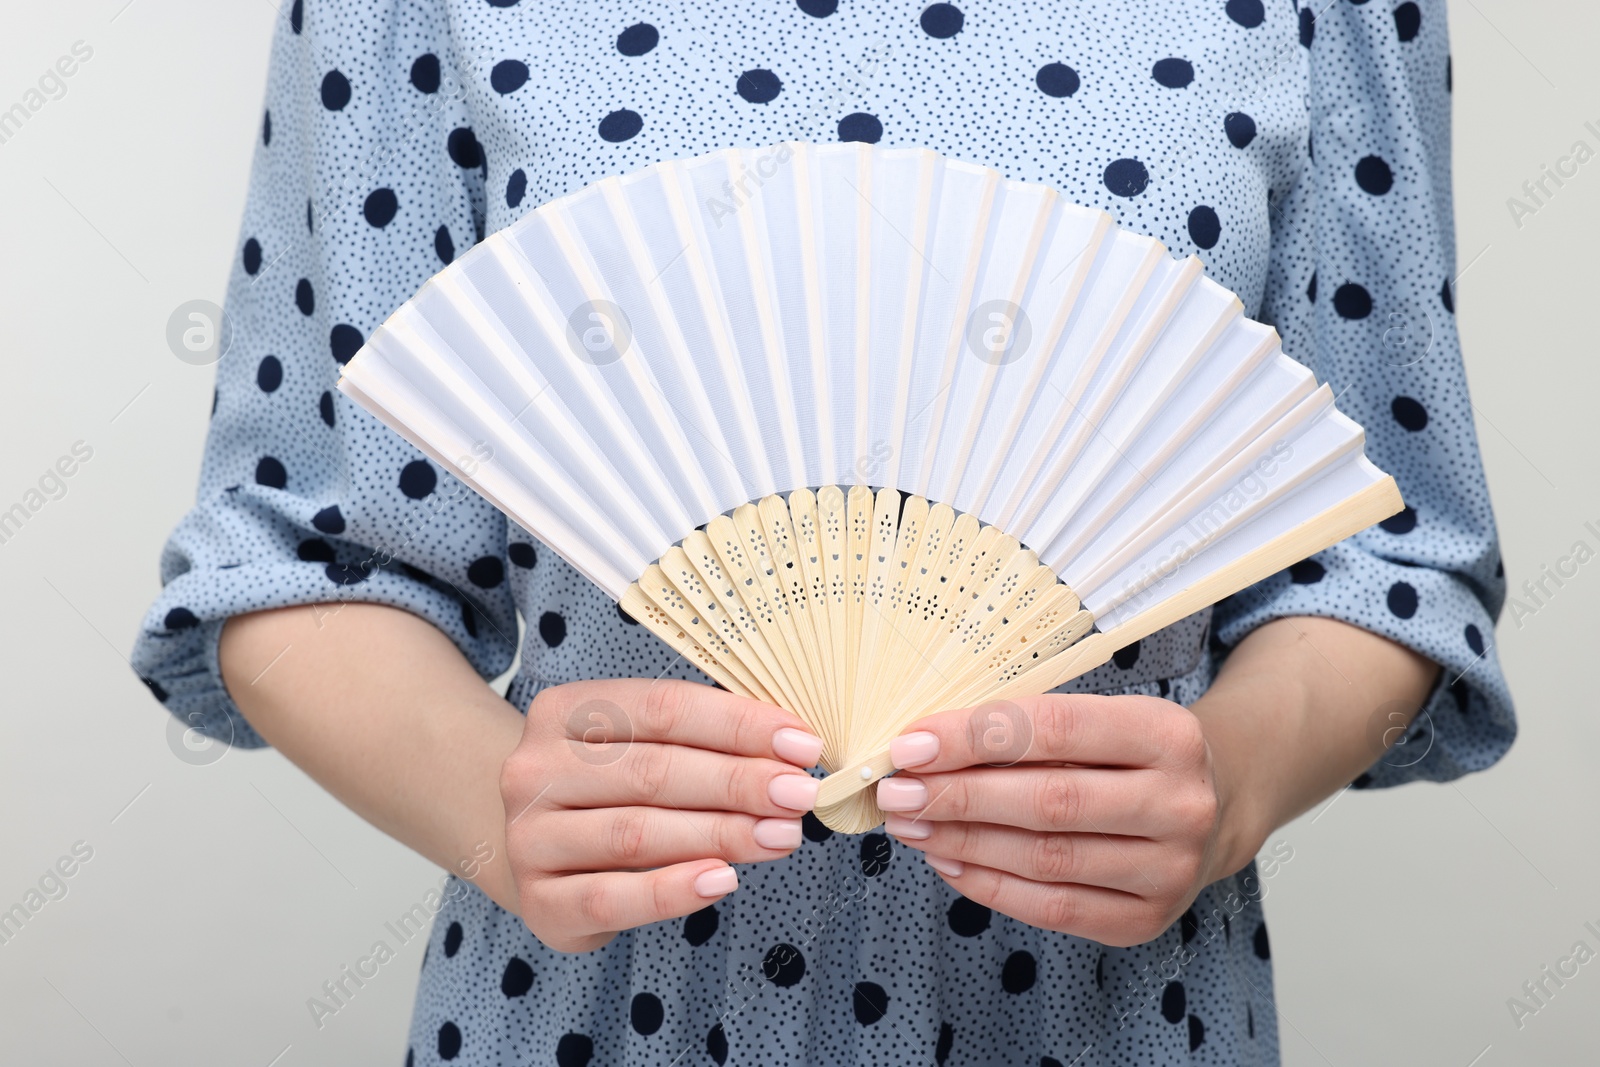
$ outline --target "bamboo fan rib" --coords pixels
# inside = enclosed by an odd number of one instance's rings
[[[1364,458],[1362,429],[1335,409],[1332,395],[1191,258],[1175,261],[1161,244],[1039,186],[917,149],[789,143],[660,163],[547,203],[460,256],[393,314],[345,367],[338,387],[514,518],[722,686],[798,713],[825,741],[819,818],[836,829],[858,833],[882,821],[867,786],[888,772],[887,743],[911,722],[932,711],[1045,692],[1101,664],[1122,647],[1402,509],[1395,482]]]

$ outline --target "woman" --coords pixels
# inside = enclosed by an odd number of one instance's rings
[[[220,367],[198,503],[171,537],[134,663],[160,700],[193,728],[246,747],[272,743],[362,816],[452,872],[425,960],[406,1060],[410,1063],[1277,1063],[1264,880],[1295,852],[1271,832],[1340,789],[1452,778],[1495,762],[1515,733],[1509,697],[1488,639],[1505,591],[1453,322],[1447,38],[1443,3],[1339,3],[1297,11],[1259,0],[1102,6],[967,0],[918,8],[879,0],[635,6],[606,2],[294,0],[280,23],[229,309],[238,337]],[[457,253],[546,200],[659,159],[789,139],[919,145],[1051,185],[1186,254],[1192,251],[1334,389],[1411,505],[1401,514],[1143,642],[1064,690],[1020,705],[1034,744],[1016,766],[987,767],[972,711],[957,708],[918,723],[895,744],[901,774],[879,785],[885,833],[834,835],[810,816],[818,743],[791,715],[714,689],[559,559],[331,388],[366,334]],[[512,664],[519,611],[528,624],[520,670],[503,699],[482,684]]]

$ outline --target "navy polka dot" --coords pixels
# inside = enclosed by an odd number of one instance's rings
[[[805,959],[800,950],[794,946],[786,943],[781,943],[772,947],[763,959],[761,968],[764,977],[774,985],[783,988],[791,987],[799,983],[804,976],[806,969]]]
[[[950,906],[947,912],[947,921],[952,932],[963,937],[975,937],[987,930],[991,924],[992,912],[988,907],[977,903],[965,897],[959,897]]]
[[[1476,625],[1468,623],[1464,630],[1465,641],[1475,656],[1481,656],[1486,651],[1482,633]]]
[[[842,142],[860,142],[875,144],[880,140],[883,134],[883,126],[876,116],[862,112],[856,112],[841,119],[838,124],[838,139]]]
[[[398,210],[398,199],[392,189],[380,188],[369,194],[363,205],[363,214],[367,222],[374,227],[383,228],[393,220]]]
[[[659,33],[655,26],[648,23],[641,22],[629,26],[618,35],[616,41],[616,49],[625,56],[640,56],[648,53],[655,48],[659,40]]]
[[[509,94],[521,88],[529,80],[529,69],[525,63],[514,59],[505,59],[496,64],[491,73],[490,83],[493,89],[501,95]]]
[[[538,625],[540,635],[545,644],[552,648],[559,647],[566,638],[567,630],[566,620],[559,613],[547,611],[541,615]]]
[[[424,93],[431,94],[438,91],[441,83],[441,69],[438,57],[431,53],[425,53],[414,59],[410,72],[410,83],[418,90]]]
[[[532,988],[535,978],[534,970],[527,962],[518,957],[513,957],[507,963],[501,979],[501,991],[507,998],[524,997]]]
[[[164,627],[170,631],[184,630],[199,625],[199,619],[188,608],[179,606],[171,609],[166,613],[163,621]]]
[[[1129,198],[1137,196],[1144,192],[1149,185],[1150,177],[1146,167],[1140,160],[1129,158],[1114,160],[1106,167],[1103,176],[1105,186],[1115,195]]]
[[[439,1028],[437,1034],[437,1050],[439,1059],[447,1061],[453,1060],[458,1056],[461,1050],[463,1037],[460,1029],[454,1022],[446,1021]]]
[[[271,393],[278,389],[283,380],[283,366],[280,360],[274,355],[268,355],[263,357],[258,366],[256,378],[257,384],[262,392]]]
[[[319,399],[319,414],[324,423],[331,428],[335,425],[335,409],[332,391],[324,390]]]
[[[1415,615],[1418,607],[1418,595],[1416,589],[1410,584],[1403,582],[1398,582],[1390,587],[1387,596],[1388,609],[1396,616],[1402,619],[1408,619]]]
[[[798,6],[803,12],[816,18],[823,18],[835,13],[838,6],[838,0],[798,0]]]
[[[1406,534],[1415,529],[1417,522],[1417,514],[1415,508],[1406,505],[1400,512],[1381,521],[1378,525],[1386,531],[1393,534]]]
[[[1037,978],[1037,967],[1035,957],[1027,951],[1017,951],[1008,956],[1002,969],[1001,982],[1006,992],[1013,994],[1023,993],[1033,988]]]
[[[330,351],[335,361],[342,365],[350,360],[366,342],[361,332],[350,324],[336,324],[330,331]]]
[[[1225,9],[1228,17],[1241,26],[1248,28],[1255,28],[1261,25],[1265,18],[1265,10],[1262,0],[1227,0]]]
[[[1372,312],[1372,299],[1366,288],[1358,283],[1348,282],[1339,286],[1334,292],[1333,303],[1336,312],[1343,318],[1351,320],[1365,319]]]
[[[473,561],[468,567],[467,574],[469,581],[480,588],[489,589],[500,585],[505,575],[504,565],[498,557],[486,556]]]
[[[296,283],[295,298],[295,305],[302,314],[309,317],[315,310],[315,300],[313,287],[309,279],[302,278]]]
[[[287,473],[284,464],[276,458],[271,456],[264,456],[258,461],[255,471],[255,480],[257,484],[270,488],[283,489],[287,486]]]
[[[339,507],[335,505],[319,510],[311,520],[312,526],[321,532],[337,536],[345,531],[345,521]]]
[[[441,263],[446,265],[453,261],[455,254],[455,248],[448,226],[440,226],[435,234],[434,245],[436,255]]]
[[[1152,68],[1152,76],[1157,83],[1169,88],[1183,88],[1192,83],[1195,75],[1192,64],[1186,59],[1171,57],[1158,60]]]
[[[608,113],[600,122],[598,132],[605,141],[618,143],[629,140],[638,134],[643,126],[643,118],[636,112],[625,107]]]
[[[706,944],[716,932],[720,922],[719,914],[714,906],[709,906],[684,917],[683,937],[692,947]]]
[[[1039,68],[1035,81],[1039,90],[1049,96],[1059,98],[1071,97],[1080,87],[1080,77],[1074,69],[1062,63],[1053,62]]]
[[[1224,117],[1224,129],[1229,142],[1236,148],[1246,148],[1254,139],[1257,132],[1256,123],[1250,115],[1242,112],[1231,112]]]
[[[1221,230],[1220,220],[1215,209],[1204,204],[1193,208],[1189,215],[1187,225],[1190,237],[1199,249],[1209,249],[1214,248],[1220,238]]]
[[[1179,1023],[1185,1018],[1187,1001],[1185,987],[1180,981],[1169,981],[1164,987],[1162,992],[1160,1009],[1162,1017],[1170,1023]]]
[[[1322,564],[1313,559],[1306,559],[1291,565],[1290,570],[1291,581],[1295,584],[1302,585],[1310,585],[1321,581],[1327,572]]]
[[[466,169],[474,169],[480,167],[485,160],[480,144],[471,128],[467,127],[456,127],[447,138],[447,150],[452,160],[459,166]]]
[[[563,1036],[557,1044],[556,1053],[557,1067],[587,1067],[594,1056],[594,1044],[592,1038],[585,1034],[570,1032]]]
[[[752,103],[766,103],[776,99],[781,90],[781,80],[770,70],[755,68],[744,72],[737,80],[737,92],[745,100]]]
[[[1421,11],[1417,4],[1409,1],[1395,7],[1393,17],[1399,41],[1406,42],[1414,40],[1419,32],[1422,19]]]
[[[1393,184],[1393,173],[1387,162],[1375,155],[1364,156],[1355,166],[1355,175],[1357,183],[1364,191],[1374,195],[1382,195],[1388,192]]]
[[[1395,397],[1391,404],[1391,412],[1395,421],[1408,431],[1419,432],[1427,427],[1429,421],[1427,411],[1419,401],[1407,396]]]
[[[252,237],[247,239],[244,245],[242,255],[242,265],[247,274],[254,276],[258,273],[262,263],[262,248],[256,238]]]
[[[527,175],[523,169],[519,168],[512,172],[507,181],[505,196],[507,206],[513,208],[518,207],[524,199],[527,189]]]
[[[321,86],[321,100],[324,107],[331,111],[340,111],[348,105],[352,97],[352,88],[350,82],[343,73],[337,70],[331,70],[324,76]]]
[[[411,499],[421,499],[434,491],[437,483],[437,475],[431,464],[425,460],[415,460],[404,467],[400,474],[398,483],[402,492]]]
[[[888,994],[881,985],[871,982],[857,982],[853,991],[853,1006],[856,1019],[863,1025],[874,1025],[888,1014],[889,1002]]]
[[[524,569],[531,569],[537,563],[537,553],[535,547],[530,543],[518,541],[508,544],[508,557],[513,564]]]
[[[920,24],[924,32],[933,38],[946,39],[954,36],[963,28],[964,18],[963,12],[951,3],[935,3],[925,8],[920,17]]]
[[[653,994],[646,992],[640,992],[633,997],[630,1008],[630,1018],[632,1026],[637,1033],[648,1036],[657,1032],[663,1023],[665,1013],[661,1000]]]

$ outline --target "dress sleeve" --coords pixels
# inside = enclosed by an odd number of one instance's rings
[[[341,368],[375,327],[437,270],[481,236],[484,216],[483,156],[468,122],[468,97],[452,67],[444,5],[393,2],[301,4],[283,4],[271,54],[265,113],[258,133],[244,219],[224,300],[233,339],[220,360],[196,503],[171,532],[160,558],[161,593],[145,615],[130,658],[135,671],[172,714],[201,734],[248,748],[266,744],[240,714],[220,677],[217,640],[229,616],[284,605],[315,604],[324,616],[355,600],[411,610],[448,635],[485,679],[501,674],[514,659],[518,623],[505,575],[506,519],[500,512],[333,388]]]
[[[1352,784],[1381,787],[1417,779],[1445,781],[1488,766],[1506,752],[1516,732],[1512,705],[1495,648],[1493,628],[1507,594],[1495,523],[1488,498],[1457,335],[1452,279],[1457,275],[1451,185],[1450,59],[1444,0],[1422,0],[1394,5],[1335,3],[1301,10],[1301,44],[1309,48],[1310,139],[1302,172],[1272,195],[1273,247],[1261,318],[1276,325],[1287,350],[1331,385],[1340,408],[1365,427],[1368,457],[1395,477],[1407,506],[1403,512],[1219,604],[1215,632],[1220,653],[1267,620],[1300,614],[1336,617],[1403,644],[1442,665],[1440,680],[1404,738],[1394,734],[1412,708],[1372,708],[1371,736],[1400,742]]]

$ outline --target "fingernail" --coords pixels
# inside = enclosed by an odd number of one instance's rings
[[[782,774],[772,780],[769,786],[769,798],[775,803],[783,807],[799,811],[810,811],[815,804],[820,786],[819,782],[807,775],[795,774]]]
[[[823,749],[823,742],[820,737],[792,728],[782,728],[775,733],[772,742],[773,752],[782,759],[802,767],[809,768],[817,764]]]
[[[886,812],[913,811],[923,809],[928,804],[928,793],[926,788],[920,781],[895,778],[886,778],[879,781],[877,789],[877,800],[880,807]]]
[[[891,813],[886,815],[885,829],[894,836],[910,840],[924,840],[931,836],[932,828],[931,823],[913,819],[901,814]]]
[[[726,895],[738,887],[738,877],[736,871],[730,865],[706,871],[697,876],[693,884],[696,893],[704,897],[714,897]]]
[[[937,734],[925,731],[917,731],[897,737],[890,744],[891,759],[895,767],[902,769],[923,765],[936,758],[940,749],[940,743]]]
[[[802,825],[799,820],[775,818],[760,819],[754,824],[753,835],[757,843],[765,848],[777,850],[789,850],[799,847],[802,836]]]
[[[929,866],[948,877],[958,877],[964,872],[964,864],[957,860],[929,855],[925,855],[924,857]]]

